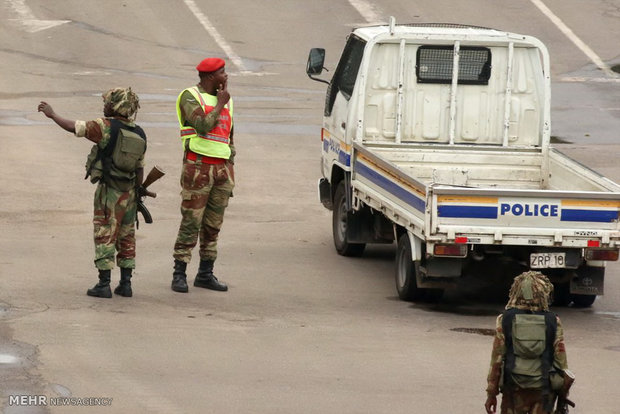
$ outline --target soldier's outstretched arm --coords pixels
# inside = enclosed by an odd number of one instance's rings
[[[68,132],[75,133],[75,121],[70,120],[62,117],[54,112],[53,108],[47,103],[42,100],[38,106],[38,112],[43,112],[45,116],[52,119],[55,123]]]

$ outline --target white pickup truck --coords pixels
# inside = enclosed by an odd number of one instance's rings
[[[324,68],[325,50],[311,49],[307,66],[308,77],[328,84],[321,135],[322,177],[319,181],[319,197],[324,206],[333,211],[333,237],[337,253],[347,256],[361,255],[367,243],[397,243],[396,286],[402,300],[439,301],[445,288],[462,276],[469,265],[493,257],[519,264],[521,270],[539,269],[555,283],[555,305],[589,306],[603,293],[605,262],[617,260],[620,246],[620,186],[565,155],[550,146],[550,59],[546,48],[537,38],[485,28],[450,24],[396,25],[392,17],[389,24],[354,29],[349,36],[331,82],[318,78]]]

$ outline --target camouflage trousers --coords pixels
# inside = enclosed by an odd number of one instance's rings
[[[135,269],[135,222],[137,212],[135,190],[121,191],[112,188],[108,185],[100,183],[96,189],[94,197],[94,216],[93,220],[94,228],[95,258],[95,266],[100,270],[109,270],[114,268],[114,257],[117,251],[116,260],[118,267]]]
[[[217,256],[217,240],[223,222],[224,212],[228,204],[234,185],[234,174],[233,165],[227,162],[223,164],[205,164],[185,159],[181,176],[182,198],[181,210],[182,218],[175,245],[173,255],[174,259],[189,263],[191,259],[193,249],[200,238],[199,256],[203,260],[215,260]]]
[[[549,411],[545,411],[544,406],[545,399],[541,390],[539,389],[519,389],[511,391],[503,391],[500,414],[550,414]]]

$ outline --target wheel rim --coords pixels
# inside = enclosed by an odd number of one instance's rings
[[[344,243],[346,235],[346,216],[347,218],[346,204],[343,202],[341,202],[338,209],[337,226],[337,234],[340,244]]]
[[[406,280],[406,273],[407,263],[406,254],[402,249],[398,254],[397,280],[398,286],[399,288],[403,288],[405,286]]]

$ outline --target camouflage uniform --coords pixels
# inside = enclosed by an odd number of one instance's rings
[[[104,183],[99,183],[96,189],[94,199],[94,219],[95,267],[100,270],[109,270],[114,268],[114,255],[118,251],[116,258],[117,265],[121,268],[135,269],[135,240],[136,198],[135,190],[119,191]]]
[[[532,385],[532,379],[519,378],[513,374],[513,380],[515,384],[521,384],[508,389],[501,383],[507,349],[505,336],[502,325],[504,314],[500,314],[497,319],[495,336],[493,344],[490,368],[487,379],[488,385],[486,390],[488,398],[495,400],[501,389],[502,395],[501,414],[546,414],[550,412],[545,410],[545,400],[542,389],[539,385],[541,379],[537,377]],[[549,312],[549,299],[554,287],[545,276],[538,272],[528,271],[516,277],[509,293],[509,300],[505,310],[516,309],[537,312]],[[556,316],[557,327],[553,347],[553,361],[552,365],[556,370],[563,371],[568,369],[563,334],[563,330],[560,319]],[[526,299],[522,292],[522,287],[527,284],[531,287],[531,299]],[[528,385],[538,386],[532,389]]]
[[[111,270],[114,266],[114,254],[118,251],[116,258],[117,265],[122,268],[135,269],[135,231],[136,209],[136,195],[133,186],[126,192],[115,188],[113,183],[107,184],[103,180],[99,180],[94,197],[94,219],[95,267],[100,270]],[[130,119],[134,117],[139,105],[137,96],[130,89],[116,88],[106,92],[103,96],[105,104],[110,104],[114,113],[127,119],[117,118],[121,122],[130,127],[136,126]],[[94,142],[100,150],[105,149],[110,141],[110,118],[99,118],[88,122],[76,121],[75,135],[79,137],[85,137]],[[136,168],[144,168],[144,159],[142,155]]]
[[[204,163],[199,159],[195,161],[190,160],[185,157],[180,181],[182,189],[181,193],[182,199],[181,209],[182,219],[174,248],[173,258],[186,263],[191,262],[192,251],[200,237],[199,255],[201,260],[215,261],[217,257],[217,240],[223,222],[224,212],[234,187],[234,176],[233,161],[235,152],[231,134],[230,146],[232,155],[225,163],[214,164]],[[212,112],[205,115],[204,110],[188,91],[181,95],[180,106],[186,125],[192,126],[198,131],[211,131],[219,119]],[[200,92],[204,94],[205,90],[198,86]]]

